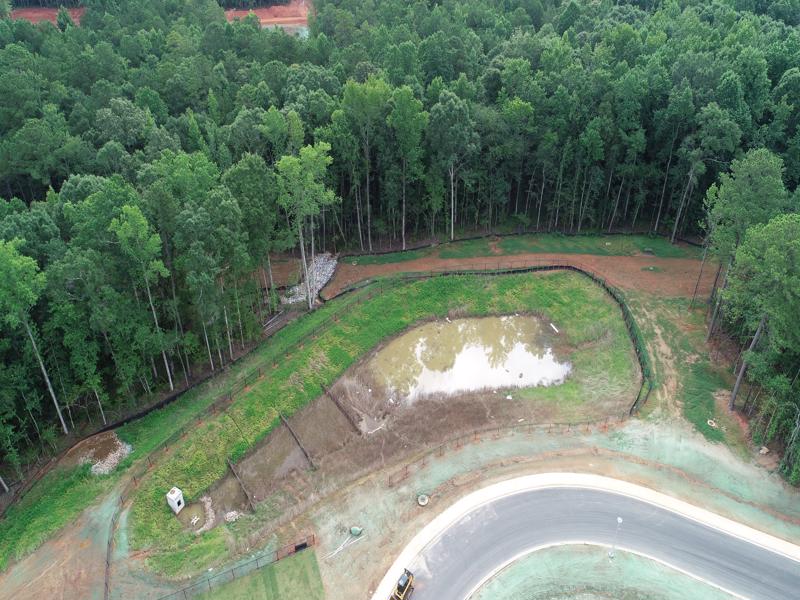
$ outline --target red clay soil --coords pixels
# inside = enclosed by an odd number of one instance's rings
[[[671,258],[659,258],[645,255],[635,256],[605,256],[582,254],[551,254],[538,253],[499,257],[456,259],[445,259],[433,257],[426,257],[415,260],[387,264],[355,265],[345,260],[340,262],[333,278],[322,293],[323,297],[330,298],[348,286],[362,280],[391,273],[452,270],[489,269],[555,264],[568,264],[582,267],[599,275],[618,288],[642,291],[670,297],[686,297],[692,295],[700,269],[700,261],[695,259]],[[706,265],[698,292],[701,296],[710,293],[715,273],[714,268]]]
[[[307,25],[307,17],[311,3],[306,0],[291,0],[288,4],[256,8],[251,10],[243,9],[232,9],[224,11],[228,22],[237,19],[242,19],[252,12],[258,17],[262,27],[273,25]],[[57,8],[29,7],[12,10],[12,19],[23,19],[35,24],[47,20],[55,25],[58,12]],[[67,9],[73,21],[78,25],[85,11],[83,7]]]
[[[228,21],[245,18],[252,12],[258,17],[262,27],[273,25],[306,25],[308,12],[310,7],[310,1],[304,0],[292,0],[286,4],[263,7],[252,9],[230,9],[225,11],[226,17]]]
[[[44,21],[48,21],[55,25],[59,8],[27,7],[29,8],[20,8],[12,10],[11,19],[23,19],[35,24]],[[71,17],[74,23],[79,24],[81,18],[85,11],[83,6],[78,8],[68,8],[67,10]]]

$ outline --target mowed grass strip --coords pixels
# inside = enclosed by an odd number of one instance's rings
[[[341,314],[340,320],[321,334],[317,340],[291,349],[290,353],[277,361],[266,377],[236,399],[226,412],[208,419],[175,446],[173,453],[154,468],[136,491],[130,520],[132,548],[151,551],[151,566],[166,575],[188,575],[209,564],[185,559],[194,544],[220,546],[226,526],[221,526],[204,535],[196,536],[183,530],[166,505],[163,495],[174,485],[181,486],[188,502],[195,501],[227,472],[226,457],[236,461],[261,440],[279,423],[279,413],[290,415],[321,394],[323,385],[331,385],[347,368],[381,341],[424,319],[446,317],[450,311],[473,316],[533,311],[564,325],[566,341],[572,347],[602,343],[591,351],[606,353],[608,368],[619,370],[609,377],[615,381],[636,379],[637,368],[619,308],[600,287],[584,276],[569,271],[543,274],[523,274],[498,277],[478,276],[451,276],[401,283]],[[577,400],[586,389],[585,383],[569,395]],[[226,559],[224,551],[217,562]],[[329,310],[336,300],[323,308]]]
[[[318,565],[313,550],[306,550],[262,568],[205,593],[195,596],[203,600],[249,600],[253,599],[270,600],[324,600],[325,596]]]

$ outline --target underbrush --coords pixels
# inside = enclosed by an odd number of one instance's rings
[[[173,453],[156,466],[136,491],[130,521],[132,547],[152,551],[151,567],[167,575],[188,575],[207,565],[207,552],[189,550],[192,545],[206,546],[205,535],[191,540],[166,506],[163,493],[175,484],[182,488],[188,503],[196,500],[227,472],[226,458],[238,459],[276,427],[280,413],[289,416],[321,394],[323,385],[329,386],[351,365],[383,340],[424,319],[443,318],[454,308],[473,316],[534,311],[559,324],[568,345],[577,347],[597,340],[601,332],[608,332],[608,342],[596,349],[595,366],[611,369],[608,379],[631,382],[636,379],[637,369],[626,329],[617,306],[599,286],[578,274],[559,272],[542,275],[512,275],[500,277],[450,276],[398,284],[340,314],[339,320],[319,335],[318,339],[291,348],[289,355],[282,354],[286,347],[276,339],[276,350],[263,350],[274,358],[266,377],[240,396],[223,414],[208,418],[175,447]],[[341,301],[335,301],[285,329],[283,339],[300,339],[298,332],[309,328],[307,321],[319,321]],[[586,400],[588,382],[583,382],[570,395],[572,401]],[[587,353],[582,362],[591,364],[591,355]],[[215,540],[219,531],[210,534]],[[349,296],[341,300],[353,302]]]

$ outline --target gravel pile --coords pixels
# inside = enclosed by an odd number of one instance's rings
[[[315,298],[319,292],[331,279],[335,271],[337,264],[337,259],[329,253],[320,253],[315,256],[313,261],[309,266],[309,274],[311,278],[312,286],[312,296]],[[305,281],[289,289],[286,295],[281,297],[281,301],[288,304],[301,302],[306,300],[306,288]]]

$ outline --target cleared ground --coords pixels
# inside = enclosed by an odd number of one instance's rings
[[[364,595],[364,586],[351,587],[377,568],[375,558],[390,555],[395,542],[414,532],[426,515],[411,501],[418,491],[434,492],[434,503],[496,477],[551,468],[582,469],[617,476],[661,489],[774,533],[800,538],[796,496],[775,477],[747,464],[751,455],[738,429],[727,428],[722,439],[737,452],[732,456],[723,445],[705,443],[680,423],[685,403],[696,398],[685,384],[687,372],[683,360],[709,359],[702,331],[702,311],[697,309],[687,318],[686,308],[699,270],[699,259],[661,259],[658,247],[655,256],[633,256],[636,265],[624,264],[618,256],[593,255],[593,266],[614,281],[623,283],[646,338],[660,384],[646,407],[649,423],[633,422],[620,431],[565,432],[496,439],[483,437],[459,450],[431,457],[426,467],[413,466],[405,479],[396,480],[400,467],[383,468],[354,487],[348,487],[319,505],[305,499],[295,513],[301,515],[276,532],[287,540],[296,538],[301,527],[313,529],[323,545],[318,552],[320,558],[340,545],[352,524],[366,526],[367,538],[333,559],[320,561],[323,579],[338,594]],[[106,540],[97,504],[74,522],[39,551],[0,576],[0,588],[20,598],[35,597],[33,589],[52,590],[64,598],[102,597],[102,565]],[[174,406],[125,436],[134,446],[134,458],[146,455],[154,439],[204,408],[204,399],[224,391],[241,371],[240,365]],[[127,543],[120,545],[112,577],[112,598],[134,597],[125,590],[153,589],[153,594],[139,596],[154,598],[174,588],[143,573],[145,554],[130,552]],[[241,368],[247,369],[278,356],[302,333],[302,328],[285,332],[248,358]],[[109,489],[105,484],[95,491],[80,483],[81,499],[72,494],[76,505],[86,506]],[[256,516],[266,522],[277,518],[282,502],[260,503]],[[714,270],[707,267],[700,288],[700,296],[708,294]],[[667,297],[637,291],[637,276],[642,278],[645,289],[666,290]],[[312,488],[302,488],[305,475],[287,480],[299,495]],[[246,550],[247,538],[239,528],[231,527],[231,536]],[[27,544],[31,538],[23,519],[14,519]],[[49,483],[43,493],[51,499],[65,497]],[[324,311],[311,317],[302,327],[311,327],[325,318]],[[220,546],[208,546],[209,557],[217,551],[228,554],[223,538]],[[461,258],[442,263],[449,268],[469,263]],[[546,257],[537,253],[528,257],[532,265]],[[393,271],[407,270],[407,263],[397,263]],[[53,530],[39,529],[45,537]],[[81,572],[99,577],[76,576]],[[89,529],[96,535],[83,537]],[[623,252],[612,245],[610,252]],[[288,503],[298,496],[287,496]]]
[[[355,478],[440,444],[444,440],[481,429],[501,427],[520,423],[581,422],[625,415],[638,389],[638,366],[618,307],[604,291],[589,279],[575,273],[561,272],[547,274],[460,278],[450,277],[404,283],[354,307],[312,344],[289,357],[220,416],[211,419],[177,447],[173,455],[151,473],[136,493],[131,522],[133,547],[150,552],[150,566],[170,576],[193,574],[266,539],[275,527],[274,513],[284,513],[313,498],[321,497]],[[417,401],[412,408],[375,407],[374,418],[380,417],[383,428],[363,436],[352,423],[363,415],[353,403],[352,388],[342,383],[330,391],[339,401],[339,406],[320,388],[330,385],[371,348],[414,323],[433,317],[510,313],[529,309],[563,326],[562,334],[575,374],[564,384],[550,388],[531,388],[511,402],[502,394],[476,393],[450,398]],[[236,527],[243,535],[232,537],[224,524],[197,538],[183,530],[164,505],[163,490],[179,484],[190,503],[199,500],[210,484],[210,498],[235,504],[215,506],[217,515],[242,507],[242,496],[228,498],[224,488],[235,489],[225,458],[237,458],[237,472],[254,501],[272,508],[263,515],[245,516]],[[290,418],[291,431],[277,420],[278,410],[287,415],[306,402],[307,406]],[[298,436],[306,455],[295,440]]]

